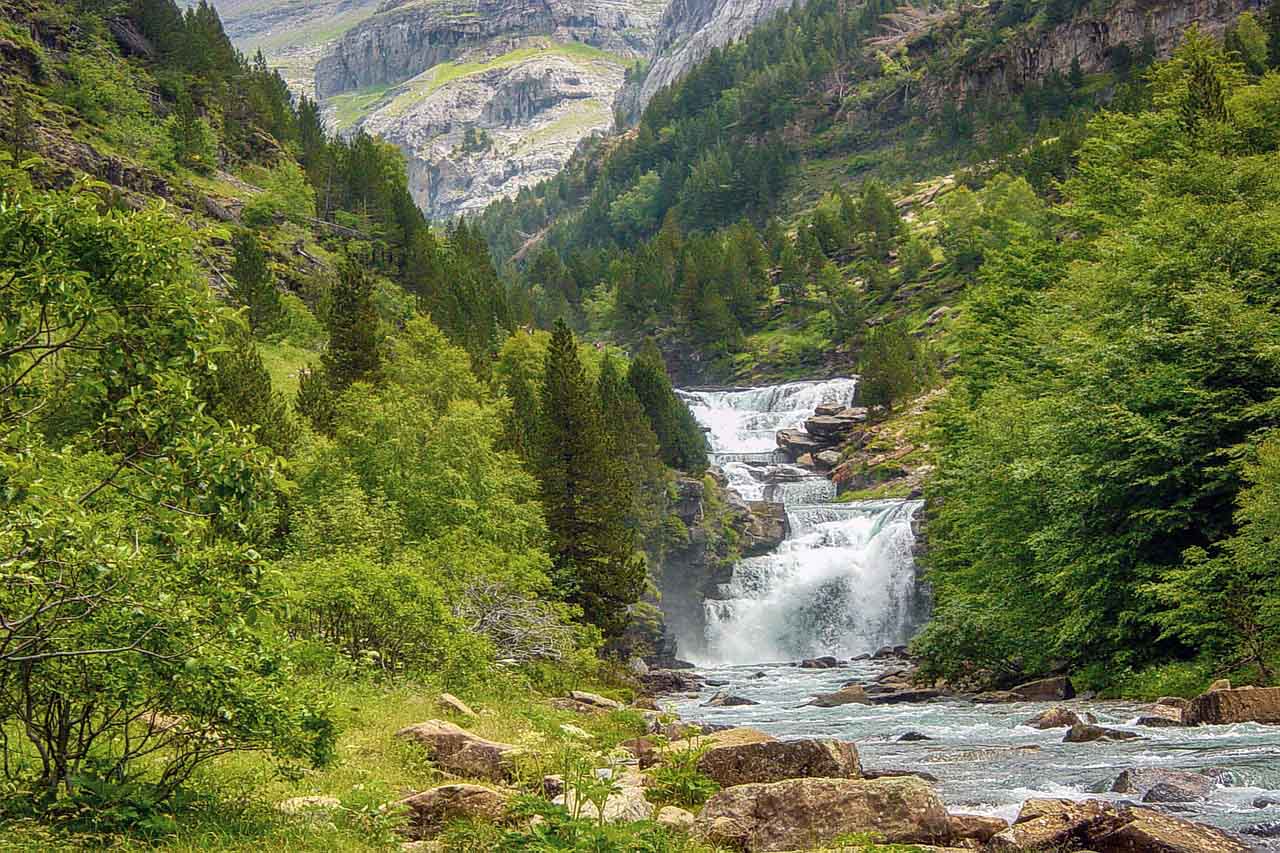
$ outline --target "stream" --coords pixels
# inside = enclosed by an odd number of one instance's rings
[[[775,447],[778,429],[801,429],[817,405],[848,405],[853,401],[856,379],[836,379],[744,389],[678,392],[707,433],[713,464],[722,468],[731,489],[745,500],[781,502],[788,518],[789,537],[771,554],[739,560],[730,579],[705,601],[706,636],[678,638],[710,685],[699,695],[677,697],[673,703],[682,718],[709,723],[753,727],[783,739],[821,737],[855,741],[865,770],[913,770],[937,777],[936,789],[952,810],[1014,819],[1023,800],[1034,797],[1124,799],[1108,790],[1121,771],[1136,767],[1208,772],[1218,783],[1206,801],[1160,805],[1188,818],[1235,830],[1275,822],[1280,836],[1280,727],[1249,724],[1187,728],[1136,727],[1141,704],[1099,701],[984,705],[959,699],[926,703],[826,708],[802,706],[812,694],[834,691],[849,680],[869,682],[900,661],[853,661],[837,669],[801,669],[793,662],[822,655],[850,658],[906,642],[925,619],[914,565],[912,520],[922,505],[920,501],[892,500],[835,503],[835,488],[826,477],[790,463]],[[1055,704],[1095,714],[1100,725],[1138,732],[1142,740],[1063,744],[1064,729],[1037,730],[1021,723]],[[701,707],[714,692],[724,689],[759,704],[729,707]],[[1280,850],[1280,838],[1243,837],[1260,850]],[[897,741],[908,732],[925,736],[925,740]]]

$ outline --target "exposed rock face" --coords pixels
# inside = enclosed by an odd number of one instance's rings
[[[1191,700],[1184,714],[1185,721],[1193,725],[1204,724],[1227,724],[1243,722],[1255,722],[1267,724],[1280,724],[1280,688],[1239,688],[1235,689],[1212,690]]]
[[[1183,771],[1143,768],[1126,770],[1116,779],[1111,788],[1113,792],[1137,796],[1146,802],[1185,802],[1207,798],[1214,788],[1213,780],[1202,774]]]
[[[507,781],[513,776],[514,758],[520,751],[518,747],[488,740],[446,721],[430,720],[400,730],[396,736],[418,742],[426,748],[429,758],[443,769],[460,775],[497,781]]]
[[[817,778],[735,786],[721,791],[707,802],[695,824],[695,832],[708,842],[746,851],[775,851],[807,849],[845,834],[876,832],[888,843],[927,843],[948,838],[950,828],[947,812],[935,793],[923,781],[910,777],[870,780]]]
[[[862,773],[855,744],[840,741],[803,739],[792,741],[764,741],[746,744],[728,744],[707,749],[698,760],[698,770],[726,788],[741,784],[773,782],[789,779],[813,777],[842,778],[858,778]]]
[[[622,91],[618,98],[618,108],[630,121],[637,118],[654,94],[675,82],[715,48],[740,38],[758,25],[792,6],[791,0],[673,0],[662,15],[656,36],[651,63],[644,77]]]
[[[967,63],[949,80],[927,84],[928,96],[938,104],[981,96],[996,97],[1022,91],[1030,83],[1038,81],[1055,71],[1066,76],[1074,58],[1086,74],[1111,69],[1113,52],[1123,44],[1137,55],[1144,41],[1151,40],[1157,57],[1169,56],[1193,23],[1206,33],[1220,38],[1227,25],[1246,9],[1258,9],[1258,4],[1249,0],[1126,0],[1109,6],[1099,15],[1083,14],[1053,28],[1013,40],[977,62]],[[921,57],[929,50],[929,39],[923,39],[919,45]]]
[[[613,122],[612,102],[623,83],[626,66],[649,52],[663,0],[392,0],[329,46],[315,68],[315,89],[339,130],[346,132],[359,128],[399,145],[407,154],[410,188],[419,206],[434,220],[482,210],[488,203],[555,176],[585,136],[609,130]]]

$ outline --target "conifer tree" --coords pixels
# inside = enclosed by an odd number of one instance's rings
[[[209,375],[208,397],[210,401],[210,412],[221,421],[231,421],[241,425],[255,427],[258,442],[282,456],[289,456],[298,437],[298,426],[290,412],[287,401],[273,390],[271,379],[251,334],[242,327],[229,334],[230,346],[214,356],[217,369]]]
[[[273,274],[268,265],[266,255],[255,232],[245,229],[236,233],[233,239],[234,261],[230,271],[233,282],[233,295],[247,308],[250,325],[256,332],[270,328],[280,317],[281,305]]]
[[[378,349],[378,319],[373,300],[373,279],[357,261],[348,257],[341,265],[339,278],[334,287],[332,306],[328,315],[329,344],[321,359],[330,385],[335,391],[340,391],[352,383],[367,378],[377,370],[380,364],[380,355]]]
[[[1266,31],[1268,39],[1268,64],[1273,69],[1280,69],[1280,0],[1272,0],[1268,10]]]
[[[556,323],[547,357],[542,393],[537,466],[547,523],[552,537],[551,550],[558,589],[565,599],[582,607],[586,620],[599,627],[607,637],[617,637],[626,628],[628,608],[638,600],[646,584],[644,559],[636,553],[634,532],[626,525],[631,495],[617,460],[611,458],[596,399],[581,362],[573,333],[562,320]]]
[[[31,150],[33,144],[32,133],[34,121],[31,114],[29,100],[25,87],[16,84],[11,105],[9,120],[3,130],[3,140],[12,151],[20,158]]]
[[[865,235],[867,252],[878,258],[884,258],[894,246],[903,229],[902,221],[896,207],[882,186],[873,180],[864,184],[859,210],[859,230]]]
[[[644,537],[658,527],[664,506],[665,478],[658,442],[643,407],[613,356],[606,355],[597,382],[598,397],[608,457],[620,466],[621,477],[627,481],[631,497],[626,523]]]
[[[641,351],[633,361],[628,372],[628,381],[644,409],[661,448],[663,461],[670,466],[689,472],[702,472],[708,465],[706,440],[702,430],[686,406],[675,394],[670,384],[660,352],[652,339],[646,339]]]

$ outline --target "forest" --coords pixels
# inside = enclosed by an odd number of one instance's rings
[[[430,224],[412,202],[401,152],[365,134],[331,135],[317,103],[294,95],[263,59],[236,51],[208,0],[0,0],[0,751],[0,829],[20,849],[394,849],[407,817],[387,803],[448,776],[391,734],[434,715],[443,690],[485,707],[467,724],[535,755],[513,771],[519,825],[459,822],[446,849],[710,852],[722,849],[653,821],[610,824],[548,802],[543,779],[557,773],[581,801],[601,793],[593,762],[652,730],[628,663],[663,651],[656,586],[666,555],[694,536],[676,512],[683,485],[704,487],[709,528],[725,510],[702,430],[673,390],[664,349],[674,339],[706,358],[709,380],[798,375],[833,353],[877,418],[914,417],[908,405],[928,391],[927,549],[921,558],[935,613],[912,646],[926,677],[983,690],[1061,671],[1108,695],[1195,695],[1215,677],[1275,685],[1280,652],[1280,4],[1241,16],[1220,40],[1191,27],[1167,60],[1136,44],[1103,72],[1057,74],[1015,99],[932,108],[909,93],[964,55],[941,50],[926,69],[868,46],[894,4],[812,0],[718,51],[648,105],[632,133],[588,146],[559,177],[465,222]],[[694,808],[716,790],[692,757],[658,771],[652,803]],[[1050,25],[1071,18],[1078,3],[1005,4],[1005,27]],[[592,717],[543,700],[586,688],[623,701]],[[839,180],[813,179],[812,162],[832,155],[866,158]],[[278,807],[303,798],[334,799],[334,814],[312,821]],[[874,103],[891,112],[879,131],[862,122]]]

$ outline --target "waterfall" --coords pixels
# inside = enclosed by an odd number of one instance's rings
[[[730,489],[744,499],[783,503],[789,523],[789,536],[774,553],[738,560],[728,581],[719,585],[715,597],[706,600],[706,658],[719,663],[747,663],[833,654],[846,657],[907,641],[916,626],[912,519],[923,503],[915,500],[882,500],[832,504],[836,490],[830,480],[776,456],[776,431],[800,428],[818,405],[849,404],[857,381],[838,379],[730,391],[680,391],[681,396],[707,432],[714,462],[724,471]]]

